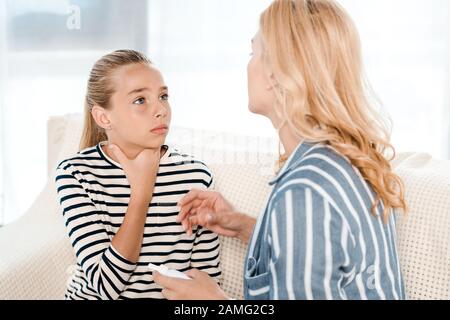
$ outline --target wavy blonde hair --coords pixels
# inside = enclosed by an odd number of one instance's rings
[[[355,166],[377,195],[371,211],[374,215],[381,202],[384,206],[383,216],[386,223],[392,208],[407,211],[402,180],[394,173],[390,162],[395,157],[395,151],[390,142],[390,130],[388,125],[369,101],[370,87],[364,76],[359,35],[351,19],[344,9],[334,0],[275,0],[262,14],[260,20],[260,29],[263,45],[263,58],[265,67],[271,70],[277,81],[275,92],[278,102],[276,109],[278,116],[286,122],[296,135],[312,143],[325,143],[344,156]],[[286,156],[280,155],[281,166],[286,160]],[[391,151],[391,158],[386,154]]]

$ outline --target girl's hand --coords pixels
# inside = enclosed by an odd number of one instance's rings
[[[145,149],[134,159],[129,159],[117,145],[112,144],[108,146],[109,150],[114,154],[123,168],[131,189],[131,196],[150,201],[152,196],[155,181],[159,166],[161,155],[161,149]]]
[[[213,279],[206,273],[196,269],[192,269],[186,272],[186,273],[192,280],[176,279],[178,278],[167,277],[155,271],[153,273],[153,278],[156,283],[164,288],[162,292],[164,297],[170,300],[224,300],[229,299],[219,286],[214,279]]]
[[[192,234],[192,225],[200,225],[220,235],[231,237],[236,237],[247,243],[253,230],[255,219],[235,211],[231,204],[218,192],[197,190],[195,189],[190,191],[187,195],[180,200],[178,204],[181,208],[180,212],[177,217],[177,221],[181,223],[189,235]]]

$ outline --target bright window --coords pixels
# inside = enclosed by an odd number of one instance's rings
[[[46,121],[50,116],[82,112],[87,76],[92,65],[101,55],[120,48],[136,49],[147,53],[161,70],[171,90],[171,102],[174,112],[173,125],[208,129],[263,136],[273,136],[274,132],[267,120],[250,114],[247,110],[246,64],[249,58],[251,38],[257,30],[259,14],[271,1],[251,0],[147,0],[124,1],[120,0],[43,0],[37,1],[8,0],[0,2],[0,192],[0,222],[7,223],[16,219],[27,210],[47,180],[46,163]],[[377,94],[394,123],[394,143],[400,151],[424,151],[438,157],[449,157],[450,58],[450,2],[446,0],[429,0],[425,3],[417,0],[342,0],[360,30],[368,75]]]

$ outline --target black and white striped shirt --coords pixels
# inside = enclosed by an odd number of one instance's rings
[[[121,165],[109,158],[100,147],[107,142],[102,142],[97,145],[78,152],[75,156],[61,162],[56,169],[56,187],[67,231],[76,256],[77,263],[74,272],[69,280],[65,296],[66,299],[116,299],[139,298],[162,298],[161,287],[154,283],[151,272],[147,267],[148,263],[163,264],[170,268],[184,272],[192,268],[196,268],[205,272],[219,281],[221,274],[219,266],[219,239],[217,235],[208,230],[201,228],[194,229],[191,236],[186,235],[180,223],[175,222],[179,209],[176,204],[191,188],[206,189],[212,187],[213,179],[206,165],[190,156],[184,155],[169,147],[161,159],[152,199],[149,205],[140,256],[137,263],[133,263],[124,258],[112,245],[111,241],[123,222],[130,197],[130,187]]]

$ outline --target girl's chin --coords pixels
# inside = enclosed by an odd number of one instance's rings
[[[160,141],[155,141],[151,143],[147,143],[143,145],[144,148],[151,149],[157,149],[162,147],[165,143],[165,139],[161,139]]]

